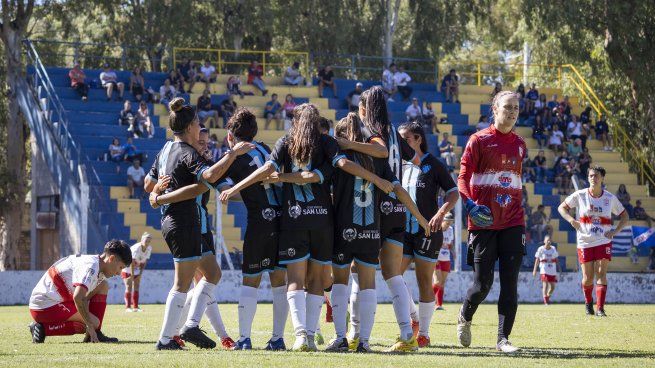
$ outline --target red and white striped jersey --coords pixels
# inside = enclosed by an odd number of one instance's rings
[[[38,282],[32,292],[29,303],[29,308],[37,310],[46,309],[62,302],[73,300],[73,295],[74,289],[78,286],[82,286],[89,291],[94,290],[100,283],[106,279],[104,275],[100,273],[99,266],[99,255],[72,255],[61,259],[51,266]]]
[[[464,201],[469,198],[473,200],[480,205],[484,205],[490,208],[494,220],[492,225],[484,229],[497,230],[521,225],[525,226],[524,211],[522,204],[522,163],[527,154],[525,140],[512,131],[506,134],[500,133],[493,124],[486,128],[472,135],[469,139],[462,157],[460,172],[458,179],[458,189]],[[469,218],[468,223],[468,230],[474,230],[482,229],[474,225]]]
[[[150,259],[152,251],[152,246],[148,245],[145,251],[142,250],[141,243],[139,242],[131,246],[132,257],[135,268],[135,276],[140,275],[140,267],[146,263]],[[121,271],[131,275],[130,264]]]
[[[558,253],[555,247],[551,246],[549,250],[544,246],[540,246],[535,254],[535,258],[539,263],[540,274],[544,275],[557,276],[557,271]]]
[[[455,241],[454,234],[453,226],[449,226],[447,229],[443,230],[443,241],[438,257],[437,261],[450,261],[451,259],[450,254],[450,250],[453,246]]]
[[[588,248],[600,245],[611,243],[611,240],[605,237],[605,233],[612,229],[612,214],[619,216],[625,209],[616,196],[609,192],[604,190],[600,197],[594,197],[588,187],[575,192],[566,198],[564,202],[567,209],[576,208],[576,219],[581,223],[581,228],[577,233],[577,248]]]

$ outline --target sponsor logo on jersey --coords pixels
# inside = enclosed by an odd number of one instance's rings
[[[596,226],[597,226],[601,225],[601,221],[600,217],[596,216],[593,216],[591,220],[591,223]]]
[[[512,176],[507,173],[503,173],[498,177],[498,181],[501,187],[506,188],[507,188],[511,185],[512,181]]]
[[[383,214],[388,215],[393,211],[393,206],[392,202],[388,201],[382,201],[380,204],[380,209]]]
[[[269,266],[271,261],[270,258],[266,258],[261,261],[261,266],[263,267],[267,267]]]
[[[603,229],[599,227],[595,226],[590,229],[590,233],[598,235],[601,234],[603,234]]]
[[[356,238],[357,237],[357,233],[356,229],[352,228],[347,228],[343,230],[342,235],[344,239],[345,240],[349,242],[350,242]]]
[[[596,206],[592,204],[590,204],[589,207],[589,212],[603,213],[603,207],[599,206]]]
[[[270,208],[266,208],[262,210],[262,216],[265,220],[270,221],[274,220],[276,216],[276,212],[274,209]]]
[[[298,218],[301,214],[302,212],[302,208],[297,204],[293,205],[290,205],[288,210],[289,214],[290,217],[294,219]]]
[[[295,256],[296,252],[297,251],[293,248],[288,248],[287,250],[287,254],[290,258],[291,257]]]
[[[607,198],[604,199],[604,204],[605,206],[609,206],[609,199]]]
[[[507,207],[512,201],[511,196],[508,194],[497,194],[496,198],[496,202],[499,203],[500,207]]]
[[[425,165],[421,167],[422,172],[424,173],[428,173],[431,169],[431,165],[427,164],[429,165]]]
[[[302,215],[327,215],[328,213],[328,209],[321,206],[310,206],[302,210]]]

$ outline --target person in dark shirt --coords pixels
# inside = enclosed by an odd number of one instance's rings
[[[202,125],[206,123],[207,119],[211,119],[210,128],[218,127],[218,112],[212,108],[210,92],[208,89],[205,89],[202,95],[198,98],[196,107],[198,115]]]
[[[346,338],[346,317],[348,305],[348,285],[350,274],[350,266],[353,261],[357,264],[360,298],[358,308],[360,327],[359,341],[355,351],[362,352],[370,352],[369,339],[373,325],[377,301],[375,281],[376,268],[381,247],[380,226],[380,211],[376,210],[382,193],[369,182],[359,177],[338,169],[333,176],[333,195],[335,207],[335,224],[334,233],[335,241],[332,259],[332,269],[335,281],[332,287],[333,315],[336,337],[327,347],[327,351],[342,352],[348,350],[348,342]],[[346,158],[361,164],[364,168],[394,185],[394,192],[390,194],[395,196],[420,218],[420,223],[427,228],[427,222],[391,170],[386,160],[374,159],[364,154],[353,151],[345,151]],[[361,122],[355,113],[350,113],[335,126],[335,135],[347,140],[361,142],[365,140]]]
[[[333,79],[334,73],[330,65],[326,65],[325,67],[320,70],[318,74],[319,82],[318,90],[319,92],[319,97],[323,98],[323,90],[325,87],[329,87],[332,89],[334,98],[338,98],[336,85]]]
[[[234,100],[234,95],[230,94],[227,98],[222,101],[220,107],[223,119],[223,127],[226,127],[229,120],[237,109],[237,104]]]
[[[444,216],[453,209],[459,198],[457,187],[447,168],[443,162],[428,152],[427,141],[421,125],[417,123],[407,123],[400,126],[398,130],[401,135],[421,158],[420,166],[409,163],[403,164],[403,172],[402,185],[407,190],[423,216],[430,219],[430,227],[429,236],[419,230],[419,222],[416,217],[408,212],[406,222],[402,268],[403,274],[413,260],[415,266],[420,298],[418,315],[419,329],[417,340],[419,347],[426,347],[430,344],[429,328],[434,310],[435,297],[432,286],[432,275],[442,246],[443,236],[441,226]],[[440,191],[444,191],[444,204],[439,208],[437,199]]]
[[[294,109],[292,127],[289,134],[278,140],[268,162],[231,188],[222,192],[219,198],[224,202],[249,186],[268,178],[268,182],[283,182],[282,211],[280,226],[279,255],[281,264],[287,264],[288,289],[287,296],[297,337],[292,350],[315,351],[314,335],[323,302],[323,284],[322,275],[323,265],[331,263],[333,232],[333,212],[329,187],[330,180],[335,167],[340,168],[370,181],[387,193],[393,190],[392,184],[375,176],[341,154],[334,138],[320,134],[319,125],[320,117],[317,106],[310,104],[301,104]],[[307,297],[304,293],[304,286],[307,290]]]
[[[195,63],[190,59],[186,58],[184,63],[178,66],[178,73],[181,75],[185,82],[189,83],[188,91],[193,91],[193,87],[197,79],[197,75]]]

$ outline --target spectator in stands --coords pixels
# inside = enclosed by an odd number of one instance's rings
[[[478,122],[476,125],[476,131],[479,131],[488,128],[490,125],[487,115],[481,115],[479,118]]]
[[[534,167],[537,182],[545,183],[546,175],[546,161],[544,149],[540,149],[537,156],[536,155],[533,161]]]
[[[330,65],[326,65],[325,67],[320,70],[318,74],[319,83],[318,85],[319,97],[323,97],[323,89],[326,87],[330,87],[333,92],[334,98],[338,98],[337,94],[337,90],[335,82],[333,79],[334,77],[334,73]]]
[[[562,149],[563,147],[563,142],[564,136],[562,132],[557,124],[552,125],[552,129],[548,143],[550,149],[556,152]]]
[[[142,132],[147,134],[148,139],[154,137],[154,125],[151,120],[148,107],[144,100],[139,103],[139,108],[136,114],[136,120],[137,124],[141,129]]]
[[[168,79],[170,80],[170,84],[175,87],[179,94],[180,93],[185,93],[185,89],[184,88],[185,86],[184,79],[180,73],[179,74],[177,70],[171,70],[167,78]]]
[[[443,138],[439,145],[440,154],[441,158],[445,159],[446,163],[450,170],[453,168],[456,160],[456,155],[452,144],[449,140],[449,134],[445,132],[443,134]]]
[[[634,208],[633,209],[633,215],[635,220],[637,220],[646,221],[648,228],[652,227],[652,222],[655,218],[652,217],[646,213],[645,208],[641,207],[642,203],[641,200],[636,200],[636,204]]]
[[[565,118],[570,116],[571,114],[571,105],[569,100],[569,96],[565,95],[563,100],[559,103],[559,109],[561,113],[565,115]]]
[[[586,183],[587,174],[590,166],[592,162],[592,158],[590,155],[587,147],[585,147],[582,152],[578,157],[578,162],[580,170],[581,175],[580,179]]]
[[[420,105],[418,99],[414,97],[412,100],[412,104],[410,104],[407,108],[405,112],[407,122],[408,121],[416,121],[420,123],[420,121],[422,118],[422,110]]]
[[[559,105],[558,96],[555,94],[553,95],[551,100],[547,102],[547,105],[548,109],[552,111],[554,109],[559,107]]]
[[[178,93],[177,89],[171,84],[171,80],[168,78],[164,80],[164,85],[161,86],[159,91],[160,99],[160,103],[164,105],[168,111],[169,107],[168,106],[170,101],[174,98],[177,97]]]
[[[524,84],[522,83],[520,83],[517,88],[516,93],[520,95],[521,99],[523,99],[526,97],[526,93]]]
[[[435,117],[435,113],[432,107],[432,103],[429,101],[427,101],[423,109],[422,116],[423,124],[426,134],[431,134],[437,130],[438,130],[436,126],[437,122]]]
[[[209,89],[210,87],[210,83],[216,82],[216,78],[217,74],[216,69],[207,58],[204,62],[204,64],[200,67],[199,80],[205,83],[206,87],[204,88]]]
[[[525,185],[522,185],[522,202],[521,204],[524,209],[524,212],[526,216],[531,216],[532,212],[532,208],[529,204],[529,193]]]
[[[139,159],[135,159],[132,164],[127,170],[127,184],[130,194],[130,198],[135,198],[135,188],[142,188],[144,184],[143,181],[145,177],[145,170],[141,167],[141,163]]]
[[[129,89],[130,93],[134,96],[136,102],[141,102],[142,99],[145,92],[144,78],[141,71],[141,67],[135,67],[130,76],[130,80]]]
[[[526,109],[531,116],[534,112],[536,101],[540,100],[539,99],[539,93],[536,87],[535,83],[532,83],[530,88],[526,94]]]
[[[581,154],[583,149],[581,145],[581,140],[580,138],[576,138],[568,143],[567,146],[567,152],[569,156],[570,157],[575,160],[577,160],[579,155]]]
[[[137,149],[137,148],[133,143],[132,137],[128,137],[126,143],[123,147],[124,160],[126,161],[133,162],[134,160],[138,160],[142,163],[145,159],[143,153]]]
[[[178,67],[178,72],[187,83],[189,83],[188,91],[192,91],[197,77],[195,64],[190,58],[186,58],[184,63]]]
[[[540,94],[538,99],[535,102],[534,107],[535,115],[541,117],[542,119],[547,117],[546,116],[547,106],[546,95],[544,94]]]
[[[567,155],[566,151],[561,151],[561,155],[557,159],[555,163],[553,168],[554,172],[554,177],[558,192],[559,195],[565,195],[569,187],[571,177],[568,164],[569,164],[569,159]]]
[[[101,72],[99,77],[101,81],[102,87],[106,89],[107,95],[107,101],[111,100],[114,90],[117,89],[119,94],[117,101],[121,101],[123,99],[124,89],[124,83],[118,81],[118,76],[109,66],[106,62],[103,66],[103,72]]]
[[[124,101],[124,105],[123,109],[119,112],[119,118],[118,122],[119,126],[124,126],[124,125],[128,127],[127,131],[133,133],[131,134],[136,134],[134,125],[136,124],[134,115],[132,109],[131,102],[128,100]],[[139,129],[135,129],[139,131]]]
[[[218,162],[221,156],[221,151],[220,147],[218,143],[218,138],[216,134],[211,134],[208,144],[208,150],[210,151],[212,158],[213,162]]]
[[[234,100],[234,96],[235,95],[231,94],[221,102],[220,108],[223,119],[223,127],[226,127],[228,122],[229,118],[233,115],[237,108],[237,104]]]
[[[120,142],[118,138],[113,138],[112,142],[109,146],[108,149],[109,159],[114,162],[118,163],[122,161],[124,156],[123,153],[123,147],[120,143]]]
[[[240,76],[230,76],[227,81],[227,93],[230,94],[239,95],[243,100],[244,96],[244,92],[240,90],[241,83]]]
[[[299,86],[303,84],[304,80],[300,72],[299,67],[299,62],[295,61],[292,65],[287,68],[284,74],[284,84],[294,86]]]
[[[453,102],[453,98],[456,103],[459,103],[458,97],[459,95],[459,78],[456,73],[456,69],[451,69],[450,71],[442,80],[440,88],[441,92],[445,95],[446,101],[447,103]]]
[[[493,100],[496,95],[497,94],[502,91],[502,84],[499,82],[495,82],[494,88],[491,93],[491,101],[493,101]]]
[[[247,83],[253,85],[261,91],[264,97],[268,92],[264,83],[262,79],[263,73],[263,67],[256,61],[252,61],[248,69],[248,78]]]
[[[282,116],[285,121],[288,120],[292,120],[293,116],[293,111],[294,109],[297,105],[294,99],[292,94],[287,94],[285,97],[285,101],[283,105],[282,106]]]
[[[88,97],[88,92],[89,88],[85,81],[86,76],[83,70],[82,70],[78,61],[76,61],[73,68],[69,71],[68,75],[70,79],[71,83],[71,87],[81,96],[82,101],[87,101]]]
[[[391,63],[388,68],[385,66],[382,76],[382,87],[384,92],[387,96],[389,102],[393,102],[392,96],[397,90],[394,80],[394,74],[397,72],[395,63]]]
[[[412,80],[410,76],[405,72],[405,68],[402,66],[400,66],[398,72],[395,73],[393,77],[395,85],[398,91],[401,95],[403,101],[407,101],[411,95],[413,90],[408,84]]]
[[[591,107],[587,106],[585,109],[580,115],[580,122],[584,124],[586,123],[589,124],[591,123]]]
[[[547,145],[548,136],[546,134],[546,130],[541,115],[536,115],[534,123],[532,129],[532,137],[536,140],[538,144],[538,148],[541,149]]]
[[[201,123],[207,125],[206,123],[207,119],[211,119],[210,128],[219,127],[218,116],[219,116],[218,112],[212,108],[211,98],[209,89],[205,89],[202,95],[198,98],[196,107],[198,116]]]
[[[265,128],[267,130],[271,121],[271,120],[275,119],[276,124],[275,127],[276,130],[280,130],[282,126],[281,121],[282,111],[282,107],[278,100],[277,101],[278,95],[274,93],[271,96],[271,100],[266,103],[265,108],[264,114],[266,119]]]
[[[567,125],[567,139],[572,140],[579,139],[582,134],[582,125],[578,120],[576,115],[571,115],[571,120]]]
[[[545,208],[543,204],[539,204],[536,211],[532,214],[530,218],[531,226],[531,235],[533,239],[543,239],[544,235],[552,236],[553,229],[551,225],[549,224],[550,220],[549,216],[545,212]]]
[[[361,82],[357,82],[356,85],[355,89],[348,94],[347,99],[348,104],[349,108],[349,111],[353,112],[357,112],[359,108],[359,103],[361,95],[363,92],[363,85]]]
[[[534,183],[536,179],[536,174],[535,172],[533,160],[529,158],[526,151],[526,155],[523,161],[522,166],[522,175],[523,173],[522,181],[524,184],[528,182],[532,182]]]
[[[605,119],[601,119],[596,122],[595,129],[596,135],[596,139],[602,141],[603,145],[603,151],[612,151],[612,148],[609,136],[609,127]]]
[[[631,197],[629,193],[626,188],[625,184],[620,184],[618,190],[615,195],[619,201],[623,206],[628,213],[630,219],[634,218],[633,207],[630,203],[631,199]]]

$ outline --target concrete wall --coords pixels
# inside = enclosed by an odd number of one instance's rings
[[[608,303],[655,303],[655,274],[612,273],[608,275],[608,290],[607,297]],[[27,304],[33,287],[45,271],[9,271],[0,273],[0,305]],[[146,270],[141,283],[140,298],[141,303],[164,303],[168,292],[172,284],[173,270]],[[580,273],[564,273],[559,275],[559,282],[552,299],[555,302],[582,302],[582,293],[580,287]],[[444,299],[449,302],[461,302],[465,296],[472,279],[472,272],[454,272],[449,275]],[[237,302],[239,294],[238,288],[241,284],[241,273],[237,271],[223,271],[223,277],[216,290],[216,297],[221,302]],[[541,282],[530,273],[522,272],[519,279],[519,298],[521,302],[541,302]],[[120,277],[114,277],[110,281],[109,303],[123,303],[123,285]],[[379,272],[377,278],[378,301],[383,302],[390,302],[390,294]],[[405,275],[405,279],[416,301],[418,301],[418,291],[413,271],[408,271]],[[267,277],[264,277],[259,295],[259,300],[272,301],[272,296]],[[496,279],[487,301],[497,301],[499,290],[497,273]]]

